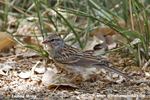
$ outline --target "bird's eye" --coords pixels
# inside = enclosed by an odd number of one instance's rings
[[[54,42],[55,39],[51,39],[50,42]]]

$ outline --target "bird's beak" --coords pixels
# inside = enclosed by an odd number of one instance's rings
[[[49,42],[46,40],[45,40],[41,43],[46,44]]]

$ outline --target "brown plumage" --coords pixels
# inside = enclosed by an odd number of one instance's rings
[[[51,58],[53,59],[55,63],[61,67],[62,67],[67,70],[69,71],[78,73],[78,72],[82,73],[84,70],[84,68],[97,67],[103,68],[110,71],[114,72],[123,76],[129,79],[131,79],[130,77],[126,75],[119,71],[107,66],[108,62],[106,61],[101,61],[99,58],[92,56],[91,55],[84,52],[76,48],[70,46],[66,44],[65,43],[58,35],[54,34],[49,34],[51,35],[48,35],[42,43],[45,44],[46,44],[46,46]]]

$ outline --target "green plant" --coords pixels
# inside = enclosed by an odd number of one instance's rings
[[[148,60],[149,58],[148,50],[149,44],[149,25],[148,20],[150,15],[148,11],[150,2],[145,0],[144,2],[140,0],[128,0],[130,1],[122,0],[110,0],[108,3],[108,0],[79,0],[81,1],[73,0],[59,0],[53,1],[50,5],[48,0],[34,0],[34,2],[26,11],[24,8],[25,3],[23,3],[21,10],[26,12],[26,14],[23,14],[24,18],[28,16],[27,13],[29,13],[35,16],[36,15],[37,16],[34,22],[36,22],[38,27],[41,31],[41,34],[43,38],[47,35],[48,32],[52,32],[58,34],[59,34],[60,30],[58,29],[61,27],[65,27],[66,31],[64,35],[64,39],[70,32],[74,33],[75,37],[68,40],[67,41],[73,40],[72,44],[73,44],[78,41],[82,50],[86,45],[88,40],[89,34],[89,32],[101,26],[100,22],[108,26],[114,30],[119,34],[123,35],[126,39],[128,43],[124,43],[120,41],[116,41],[119,43],[124,45],[123,47],[117,48],[118,49],[107,51],[110,52],[122,52],[119,50],[126,47],[129,48],[130,52],[126,52],[126,53],[134,56],[135,64],[136,62],[137,66],[142,66],[141,59],[145,59]],[[51,23],[54,27],[56,29],[50,29],[46,27],[45,26],[45,22]],[[122,20],[126,23],[126,27],[124,27],[119,24],[117,19],[121,19]],[[83,18],[87,20],[82,23],[76,23],[77,18],[78,19],[82,19]],[[135,22],[137,24],[138,30],[135,30],[134,26]],[[35,6],[36,12],[32,11],[31,8],[34,8]],[[9,5],[10,7],[14,7],[18,8],[17,6]],[[81,37],[85,39],[81,41]],[[143,22],[142,24],[141,22],[141,18]],[[42,53],[42,50],[38,51]],[[36,37],[36,34],[33,35]],[[21,19],[22,13],[20,17]]]
[[[149,58],[148,52],[149,42],[149,26],[148,21],[149,15],[148,17],[148,12],[142,2],[143,1],[131,0],[128,1],[124,0],[112,0],[110,5],[107,1],[90,0],[74,1],[63,0],[59,2],[59,3],[61,10],[58,11],[55,7],[52,7],[42,1],[40,3],[51,9],[56,12],[59,16],[59,17],[63,19],[71,29],[75,35],[77,39],[76,39],[75,39],[73,43],[77,41],[76,40],[80,43],[81,48],[84,48],[86,44],[88,39],[89,33],[93,28],[100,26],[99,23],[100,22],[101,22],[113,29],[119,34],[123,35],[126,39],[128,43],[127,44],[120,41],[117,41],[122,44],[126,47],[129,48],[130,52],[125,52],[132,55],[135,57],[135,63],[139,66],[141,66],[141,59],[145,59],[148,60]],[[87,18],[87,26],[85,29],[81,29],[81,34],[77,36],[76,32],[74,30],[80,29],[77,26],[69,24],[66,20],[60,13],[60,12],[64,12],[65,10],[65,13],[74,14],[74,17],[85,18]],[[127,27],[127,28],[121,26],[116,19],[117,18],[124,20],[127,26]],[[80,41],[79,36],[83,36],[86,35],[86,38],[84,42],[82,44]],[[136,19],[137,26],[139,30],[135,30],[134,27],[134,22],[132,22]],[[139,41],[134,44],[134,48],[131,44],[131,42],[138,38]],[[144,26],[145,34],[145,36],[144,37],[143,32],[140,26]],[[143,23],[140,23],[140,18],[141,16],[144,22],[144,25],[141,24]],[[119,10],[114,6],[118,5],[121,10],[122,11]],[[146,4],[147,2],[146,0],[145,2],[146,6],[149,6]],[[135,19],[133,19],[133,15],[135,15]],[[131,29],[129,28],[128,27],[128,25],[131,26]],[[67,18],[69,19],[68,15]],[[119,50],[115,51],[118,52],[118,51]]]

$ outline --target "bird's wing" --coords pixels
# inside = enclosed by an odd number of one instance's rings
[[[57,54],[54,58],[55,61],[61,63],[65,64],[69,64],[84,65],[99,64],[106,64],[109,62],[103,61],[100,60],[100,59],[90,55],[90,54],[85,53],[79,50],[78,51],[76,50],[69,50],[71,49],[63,51],[62,51],[58,53]]]

